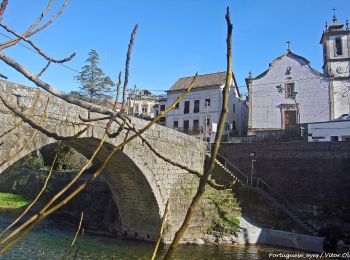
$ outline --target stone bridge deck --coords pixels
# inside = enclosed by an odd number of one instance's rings
[[[141,139],[137,138],[131,142],[120,152],[115,154],[105,169],[103,174],[112,192],[121,217],[121,231],[125,236],[139,239],[156,240],[159,230],[161,218],[163,214],[166,202],[170,201],[169,213],[165,229],[164,242],[169,242],[182,222],[184,215],[198,184],[198,179],[185,171],[166,162],[158,157],[143,143]],[[69,145],[88,158],[92,155],[103,135],[106,122],[82,123],[78,116],[87,117],[89,111],[67,103],[47,93],[40,92],[40,97],[34,110],[34,119],[37,123],[43,112],[47,98],[50,97],[48,112],[43,125],[46,129],[64,136],[71,136],[88,125],[88,130],[76,140],[68,141]],[[194,169],[202,172],[205,158],[205,144],[200,140],[162,126],[154,125],[143,136],[164,156]],[[206,197],[202,199],[201,205],[184,239],[191,240],[198,238],[204,235],[218,213],[211,197],[218,197],[217,191],[208,188]],[[0,92],[13,105],[25,112],[31,108],[39,90],[0,80]],[[21,147],[25,144],[35,131],[28,124],[24,123],[0,140],[0,163],[10,157]],[[24,156],[40,148],[56,141],[39,132],[27,148],[7,163],[0,167],[0,173]],[[20,120],[0,102],[0,134],[6,132]],[[97,165],[104,161],[106,157],[113,147],[123,141],[127,134],[125,130],[116,139],[108,139],[93,163]],[[139,129],[146,125],[147,121],[132,117],[132,122]],[[97,117],[101,115],[92,113],[91,118]],[[219,197],[225,197],[223,192]],[[117,129],[115,124],[113,131]]]

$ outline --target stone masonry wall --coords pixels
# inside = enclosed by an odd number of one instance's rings
[[[233,144],[222,144],[220,153],[232,163],[242,170],[249,176],[251,175],[251,162],[250,153],[255,152],[255,160],[253,176],[261,178],[270,185],[275,190],[286,197],[290,202],[294,204],[295,209],[300,211],[311,219],[317,224],[319,228],[325,228],[332,224],[339,225],[344,228],[350,224],[350,209],[349,205],[350,191],[350,142],[289,142],[287,143],[255,143]]]

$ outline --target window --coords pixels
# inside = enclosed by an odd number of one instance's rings
[[[143,105],[142,108],[142,113],[143,113],[147,114],[148,112],[148,106],[147,105]]]
[[[199,128],[199,120],[193,120],[193,130],[198,130]]]
[[[135,112],[136,114],[139,110],[139,105],[137,104],[135,104]]]
[[[184,131],[188,131],[189,127],[189,120],[184,120],[183,125]]]
[[[173,128],[178,128],[178,121],[174,121],[173,124]]]
[[[164,111],[165,109],[165,105],[160,105],[160,111]]]
[[[339,141],[339,140],[338,136],[331,136],[330,139],[330,141]]]
[[[210,124],[210,119],[208,118],[206,123],[208,127]]]
[[[286,83],[285,86],[285,97],[288,98],[292,98],[293,100],[294,96],[294,83]]]
[[[160,115],[159,114],[159,110],[156,110],[156,116]]]
[[[184,110],[184,114],[188,114],[190,109],[190,101],[185,101],[184,105],[185,103]]]
[[[236,107],[234,102],[233,105],[233,113],[236,113]]]
[[[195,113],[199,113],[200,100],[194,100],[194,108],[193,112]]]
[[[175,109],[179,109],[179,103],[177,103],[175,107]]]
[[[233,120],[232,127],[233,130],[236,130],[236,124],[235,120]]]
[[[210,99],[206,99],[205,102],[206,106],[210,106]]]
[[[341,39],[342,38],[338,37],[335,39],[336,55],[343,55],[342,44]]]
[[[166,123],[166,117],[161,117],[159,120],[159,124],[162,125],[164,125],[165,127]]]

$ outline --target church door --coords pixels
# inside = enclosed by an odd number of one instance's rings
[[[284,111],[284,126],[286,129],[287,125],[295,125],[297,122],[297,118],[296,111]]]

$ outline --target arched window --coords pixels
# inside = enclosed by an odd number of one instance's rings
[[[342,44],[341,38],[339,37],[338,36],[335,40],[336,54],[337,55],[343,55]]]

